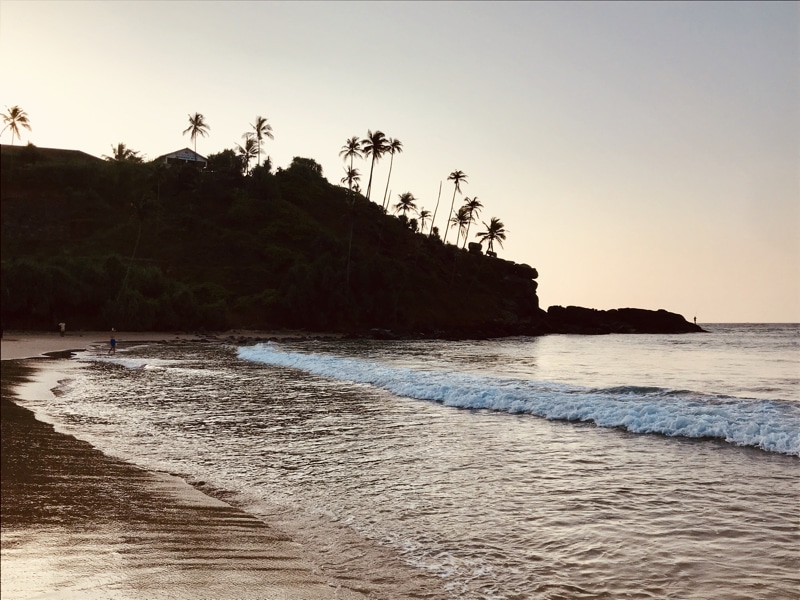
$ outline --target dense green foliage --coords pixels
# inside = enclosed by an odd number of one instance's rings
[[[516,332],[540,319],[534,269],[443,244],[438,238],[413,232],[408,221],[384,214],[381,206],[326,180],[319,165],[312,159],[296,157],[289,167],[272,172],[268,163],[243,176],[240,158],[230,149],[209,157],[208,169],[162,164],[96,160],[84,154],[34,148],[2,146],[2,308],[5,327],[49,329],[63,319],[73,329],[177,330],[238,328],[288,328],[356,332],[379,328],[404,333],[473,335]]]

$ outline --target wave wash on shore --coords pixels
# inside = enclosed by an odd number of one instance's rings
[[[317,375],[375,386],[399,396],[441,403],[447,406],[476,410],[481,409],[518,414],[528,414],[552,420],[590,422],[602,427],[618,427],[634,433],[652,433],[678,437],[719,439],[735,445],[755,447],[765,451],[800,456],[800,407],[783,401],[732,397],[655,387],[621,386],[597,389],[543,381],[490,377],[458,372],[426,371],[390,366],[373,361],[322,354],[284,351],[271,342],[238,348],[238,358],[253,362],[298,369]]]

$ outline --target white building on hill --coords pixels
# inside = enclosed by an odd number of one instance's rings
[[[207,159],[201,155],[188,148],[184,148],[184,149],[160,156],[155,160],[158,162],[163,162],[167,164],[193,164],[204,169],[207,163]]]

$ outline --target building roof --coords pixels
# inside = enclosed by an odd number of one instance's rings
[[[0,149],[3,157],[14,157],[27,158],[36,162],[73,162],[77,161],[90,162],[102,162],[102,159],[78,150],[49,148],[40,147],[33,145],[13,145],[1,144]]]
[[[163,155],[162,155],[155,159],[157,161],[167,161],[198,162],[207,162],[206,158],[189,148],[185,148]]]

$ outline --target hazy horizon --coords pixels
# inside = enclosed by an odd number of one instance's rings
[[[703,323],[800,323],[800,14],[797,3],[572,3],[524,2],[412,3],[24,2],[0,0],[0,109],[18,105],[27,112],[32,127],[15,143],[80,150],[101,157],[120,141],[150,159],[194,144],[183,133],[191,113],[202,112],[210,126],[209,137],[197,139],[197,152],[206,155],[235,147],[258,115],[268,118],[276,139],[264,141],[264,152],[276,167],[287,167],[295,155],[316,159],[330,183],[338,184],[344,173],[339,151],[347,138],[377,129],[403,142],[403,153],[395,156],[391,176],[392,201],[408,190],[431,212],[443,181],[437,225],[442,232],[454,189],[446,176],[457,168],[469,176],[456,203],[475,196],[485,205],[479,219],[501,218],[509,235],[498,256],[538,268],[540,305],[577,305],[600,309],[631,307],[668,310]],[[382,200],[389,167],[388,157],[375,166],[373,199]],[[370,165],[356,160],[365,189]]]

